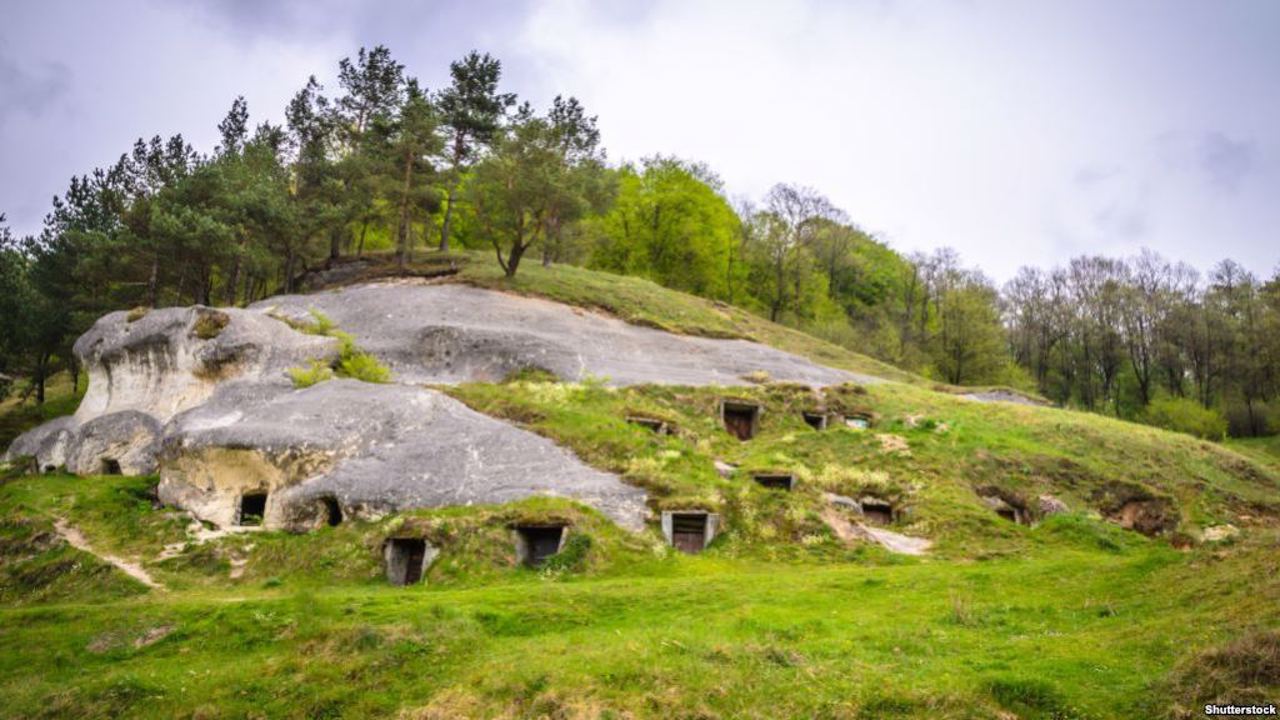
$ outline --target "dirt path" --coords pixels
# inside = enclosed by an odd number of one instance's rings
[[[85,537],[77,528],[68,524],[62,519],[55,519],[55,531],[73,547],[93,555],[114,566],[135,579],[152,588],[164,590],[164,586],[153,579],[139,564],[110,555],[101,553],[94,550]]]

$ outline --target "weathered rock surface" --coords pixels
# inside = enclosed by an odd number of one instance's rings
[[[155,309],[130,322],[128,312],[114,312],[103,317],[75,343],[74,351],[89,374],[89,388],[75,416],[79,422],[124,410],[139,410],[164,423],[179,412],[204,402],[221,382],[236,379],[288,384],[284,369],[304,364],[309,358],[331,358],[338,352],[336,339],[298,333],[281,321],[253,310],[194,307]]]
[[[252,308],[305,321],[313,308],[334,320],[338,327],[354,334],[360,347],[389,364],[401,382],[453,383],[471,380],[496,381],[519,369],[543,368],[566,380],[579,381],[588,375],[605,376],[615,385],[650,383],[701,385],[741,385],[742,376],[763,371],[773,380],[825,385],[847,382],[875,383],[880,379],[817,365],[801,357],[753,342],[683,336],[629,324],[618,319],[552,302],[453,284],[402,282],[360,285],[317,294],[274,297]]]
[[[434,390],[392,385],[372,385],[351,380],[334,380],[300,390],[287,390],[265,398],[243,386],[220,389],[208,402],[173,419],[166,433],[159,492],[163,502],[186,507],[205,519],[224,525],[234,524],[241,494],[267,491],[265,526],[307,529],[327,522],[328,502],[335,502],[344,515],[375,516],[402,508],[501,503],[535,495],[570,497],[594,506],[622,526],[635,530],[643,525],[646,512],[644,492],[585,465],[549,440],[480,414]]]
[[[267,494],[262,520],[265,527],[305,529],[348,516],[372,516],[407,508],[506,502],[535,495],[567,496],[592,505],[626,528],[640,529],[647,515],[644,492],[590,467],[544,438],[476,413],[446,395],[408,383],[497,380],[518,369],[541,368],[569,381],[604,375],[613,383],[739,384],[743,375],[766,372],[770,378],[819,385],[875,381],[751,342],[678,336],[550,302],[467,287],[401,282],[362,285],[317,295],[280,297],[248,309],[174,308],[103,316],[74,346],[90,378],[89,389],[76,415],[52,421],[16,439],[5,457],[33,456],[40,469],[63,467],[76,474],[161,474],[160,499],[224,527],[240,522],[242,496]],[[313,321],[312,309],[323,313],[394,370],[395,385],[376,385],[337,379],[295,390],[285,370],[337,357],[338,340],[299,332],[281,319]]]

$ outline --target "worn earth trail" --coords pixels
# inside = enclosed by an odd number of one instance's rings
[[[164,589],[163,585],[155,580],[137,563],[108,554],[101,553],[95,550],[80,530],[68,524],[65,520],[58,518],[55,522],[55,529],[59,536],[66,540],[72,547],[95,556],[119,569],[135,579],[151,588]]]

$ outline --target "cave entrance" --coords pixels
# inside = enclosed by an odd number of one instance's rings
[[[332,496],[323,496],[321,499],[323,510],[323,515],[328,526],[335,527],[341,524],[344,519],[342,509],[336,498]]]
[[[760,413],[760,406],[756,404],[730,401],[723,401],[721,410],[722,420],[727,431],[734,436],[743,441],[751,439],[757,433],[758,420]]]
[[[893,519],[893,510],[891,504],[883,500],[876,498],[867,497],[861,499],[859,503],[864,519],[873,524],[878,525],[888,525],[892,523]]]
[[[634,416],[626,418],[628,423],[647,429],[656,434],[669,434],[668,426],[664,421],[654,418]]]
[[[787,474],[758,474],[753,476],[754,481],[765,488],[789,491],[793,489],[794,483],[794,476]]]
[[[103,458],[101,461],[101,475],[122,475],[122,469],[118,460],[114,458]]]
[[[826,429],[827,425],[827,417],[824,413],[810,412],[804,412],[802,415],[804,422],[815,430],[821,431]]]
[[[238,526],[259,526],[263,524],[268,494],[264,492],[255,492],[242,495],[240,499],[238,518]]]
[[[522,564],[529,567],[538,567],[545,563],[547,559],[559,552],[566,534],[564,525],[523,525],[514,527],[516,535],[516,552],[518,561]]]
[[[718,521],[718,515],[700,511],[663,512],[662,522],[663,531],[671,545],[682,552],[689,554],[699,554],[714,538]]]
[[[388,540],[384,550],[387,578],[390,583],[401,586],[419,583],[423,576],[428,558],[426,539],[421,538],[393,538]]]

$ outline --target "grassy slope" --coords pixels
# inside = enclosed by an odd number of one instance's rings
[[[1158,717],[1221,692],[1276,698],[1280,679],[1249,639],[1280,624],[1280,580],[1274,570],[1279,464],[1266,443],[1234,443],[1230,449],[1101,417],[1032,407],[978,404],[929,390],[920,379],[742,313],[636,281],[574,269],[527,266],[512,289],[606,310],[632,321],[699,334],[753,337],[837,366],[908,381],[835,392],[827,406],[876,413],[873,430],[813,432],[797,416],[816,401],[795,387],[766,386],[731,390],[766,403],[761,436],[747,444],[731,440],[712,419],[719,389],[571,387],[539,382],[463,386],[449,391],[483,411],[518,421],[650,490],[657,506],[709,504],[724,512],[729,530],[702,557],[673,556],[651,528],[644,536],[627,536],[589,510],[548,498],[508,506],[415,513],[297,536],[255,532],[187,546],[174,559],[157,560],[164,545],[183,541],[185,518],[151,504],[148,478],[0,478],[0,717],[489,717],[974,717]],[[819,520],[820,491],[896,493],[907,513],[896,529],[936,539],[934,555],[918,560],[839,542]],[[1246,529],[1242,538],[1180,551],[1097,519],[1098,491],[1119,480],[1177,500],[1185,532],[1229,521]],[[516,567],[505,524],[518,519],[568,519],[588,543],[550,575]],[[444,548],[424,587],[390,588],[380,579],[380,541],[410,528]],[[1079,511],[1029,529],[1003,521],[979,504],[973,489],[990,484],[1027,499],[1050,490]],[[139,560],[168,591],[148,590],[92,556],[70,548],[52,533],[53,518],[64,518],[82,530],[96,550]],[[713,458],[798,474],[798,491],[787,495],[714,474]],[[1244,637],[1235,665],[1213,674],[1196,652]],[[679,428],[676,436],[658,436],[624,423],[630,413],[662,417]],[[481,285],[503,286],[488,265],[471,264],[461,279]],[[910,453],[886,452],[879,434],[903,439]],[[1186,681],[1212,675],[1220,689]]]
[[[864,717],[993,717],[1001,708],[1023,718],[1152,717],[1166,709],[1171,698],[1164,679],[1187,649],[1217,643],[1247,627],[1274,626],[1280,619],[1280,578],[1251,578],[1257,552],[1274,552],[1275,534],[1259,534],[1246,542],[1179,553],[1162,544],[1079,516],[1063,516],[1031,530],[1028,552],[981,562],[926,561],[897,564],[770,562],[715,552],[696,558],[654,554],[651,548],[610,546],[610,556],[629,559],[596,572],[547,575],[510,567],[509,559],[472,553],[468,561],[489,571],[402,590],[381,584],[369,552],[356,552],[355,569],[335,580],[334,556],[386,528],[377,523],[358,523],[304,537],[262,533],[252,538],[273,561],[237,581],[198,565],[148,564],[172,589],[148,592],[83,555],[55,581],[65,592],[25,603],[10,594],[0,618],[0,717],[386,717],[407,709],[405,717]],[[9,521],[0,538],[13,539],[12,521],[62,515],[120,552],[145,550],[147,536],[173,520],[147,503],[120,502],[147,484],[127,478],[54,478],[15,480],[0,489],[0,505]],[[625,542],[602,524],[584,530],[604,546]],[[5,591],[40,580],[4,574]],[[42,555],[74,553],[57,545]]]

